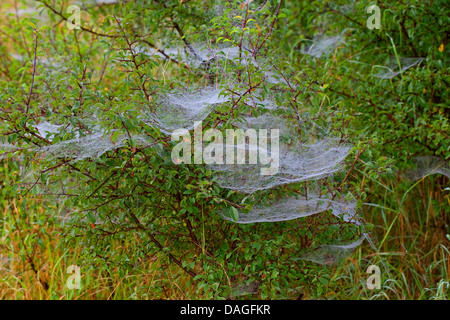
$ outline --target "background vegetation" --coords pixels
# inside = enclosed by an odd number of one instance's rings
[[[266,5],[268,9],[258,12],[258,21],[249,25],[248,33],[239,33],[231,15],[218,10],[215,1],[124,1],[120,4],[85,4],[81,30],[68,30],[66,22],[68,1],[10,1],[2,2],[0,29],[0,141],[24,149],[6,154],[0,161],[0,222],[2,230],[0,248],[0,299],[168,299],[231,298],[262,299],[447,299],[450,292],[449,215],[450,211],[449,178],[435,173],[413,182],[408,174],[416,156],[434,156],[449,162],[448,60],[449,9],[445,1],[392,1],[388,3],[359,1],[254,1],[253,5]],[[131,142],[96,159],[72,163],[55,159],[38,159],[29,146],[47,146],[49,137],[40,137],[31,124],[46,120],[73,125],[82,133],[94,129],[90,119],[94,110],[102,115],[101,126],[145,134],[165,144],[163,135],[137,121],[137,112],[151,106],[154,95],[190,83],[206,85],[221,75],[212,65],[193,69],[179,61],[149,58],[129,50],[135,42],[150,50],[162,40],[178,43],[215,42],[221,37],[238,43],[243,38],[260,40],[262,56],[300,87],[263,85],[276,93],[277,102],[328,122],[332,134],[354,145],[344,171],[323,184],[338,194],[355,194],[360,214],[367,224],[364,230],[343,223],[325,213],[288,222],[242,225],[226,222],[214,213],[219,207],[244,209],[259,201],[296,193],[303,185],[286,186],[253,199],[218,188],[208,171],[201,167],[176,166],[159,158],[155,149],[143,149]],[[319,244],[333,243],[335,238],[351,240],[370,229],[375,248],[365,241],[349,257],[337,263],[321,265],[305,260],[292,261],[292,257]],[[385,65],[392,56],[398,63],[401,57],[424,58],[416,65],[390,79],[379,79],[375,65]],[[304,53],[308,46],[317,35],[339,38],[338,44],[319,58]],[[249,109],[238,103],[209,120],[227,124]],[[368,30],[366,7],[376,3],[382,11],[381,29]],[[372,264],[381,267],[381,290],[368,290],[366,268]],[[67,266],[81,265],[82,289],[67,289]],[[62,180],[70,194],[64,203],[47,193]],[[239,20],[247,21],[248,6],[237,1],[223,1],[243,13]],[[248,87],[262,79],[260,71],[250,69]],[[229,70],[238,78],[249,70],[230,63]],[[53,142],[74,138],[73,132],[53,136]],[[24,180],[22,175],[30,172],[40,180]],[[18,15],[18,9],[39,8]]]

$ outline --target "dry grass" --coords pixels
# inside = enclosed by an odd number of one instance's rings
[[[101,268],[80,264],[80,257],[83,246],[76,243],[66,248],[60,240],[57,217],[57,206],[44,202],[40,199],[28,199],[25,203],[21,200],[3,196],[0,200],[0,226],[1,230],[0,261],[0,299],[166,299],[171,298],[182,299],[187,297],[189,286],[188,279],[182,278],[182,272],[176,268],[173,270],[161,268],[157,259],[152,259],[141,264],[131,275],[115,268]],[[0,198],[2,193],[2,184],[17,183],[17,163],[0,161]],[[81,289],[71,289],[67,288],[67,282],[72,273],[67,273],[67,268],[72,265],[79,265],[81,269]],[[131,246],[135,243],[129,243],[125,246]]]
[[[381,190],[375,190],[368,202],[376,205],[364,206],[366,219],[375,225],[373,234],[377,237],[378,254],[367,243],[357,249],[349,259],[339,266],[331,267],[332,280],[326,294],[318,298],[337,299],[447,299],[450,293],[449,276],[450,272],[449,231],[449,197],[444,188],[449,182],[445,177],[429,176],[413,186],[411,182],[401,183],[390,182],[382,184]],[[0,287],[0,299],[178,299],[193,298],[189,280],[177,269],[169,270],[161,269],[157,258],[146,262],[131,273],[125,273],[115,268],[91,269],[87,266],[82,266],[81,278],[82,288],[78,290],[68,289],[66,283],[71,274],[67,272],[68,266],[78,263],[82,246],[75,245],[64,249],[59,244],[57,221],[52,218],[57,207],[45,204],[40,199],[28,200],[25,205],[18,199],[2,199],[1,208]],[[366,269],[371,263],[381,267],[382,285],[381,290],[367,290],[366,285]],[[4,162],[1,173],[9,183],[17,176],[17,166]],[[305,292],[305,299],[316,297]]]
[[[393,299],[448,299],[450,295],[450,271],[449,232],[450,218],[449,193],[443,189],[448,183],[448,178],[435,176],[428,176],[413,186],[413,182],[397,183],[392,181],[381,185],[384,192],[377,190],[368,201],[377,206],[367,206],[365,212],[366,220],[375,225],[374,234],[379,239],[375,243],[378,247],[378,253],[367,245],[358,249],[349,260],[349,262],[338,268],[334,276],[337,286],[334,290],[336,298]],[[368,290],[365,283],[368,276],[365,269],[372,264],[378,265],[381,270],[382,288],[378,290]]]

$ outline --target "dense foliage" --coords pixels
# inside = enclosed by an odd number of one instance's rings
[[[0,141],[7,145],[8,158],[20,157],[23,180],[21,184],[1,184],[4,198],[19,198],[42,194],[49,217],[60,223],[60,246],[82,248],[77,264],[93,269],[102,268],[122,275],[156,267],[160,277],[192,288],[191,297],[224,298],[250,292],[261,298],[297,297],[304,287],[312,285],[320,296],[331,279],[328,267],[298,259],[326,244],[340,244],[353,241],[370,231],[370,225],[348,223],[328,211],[294,220],[269,223],[235,224],[237,212],[249,212],[254,205],[307,194],[313,190],[331,194],[333,198],[357,202],[358,213],[379,179],[393,176],[397,168],[408,168],[415,156],[434,156],[449,160],[448,41],[449,10],[444,1],[395,1],[377,4],[381,9],[381,29],[367,29],[366,22],[369,16],[366,1],[285,1],[281,0],[229,1],[132,0],[107,3],[81,1],[81,29],[70,29],[69,0],[38,0],[35,14],[23,18],[11,13],[0,24]],[[170,154],[173,145],[168,134],[148,120],[165,104],[159,97],[176,92],[184,92],[215,87],[228,102],[218,104],[203,122],[203,131],[217,126],[225,130],[247,115],[258,116],[268,112],[264,105],[250,103],[256,93],[283,106],[272,112],[297,128],[297,140],[307,143],[326,137],[339,140],[340,144],[353,146],[341,172],[320,179],[285,185],[249,195],[220,187],[213,171],[203,165],[173,164]],[[236,56],[225,61],[210,59],[193,66],[190,59],[202,53],[199,44],[206,51],[219,51],[230,46],[236,47]],[[380,69],[394,60],[398,71],[408,62],[405,58],[420,58],[409,68],[392,76],[379,76]],[[36,127],[45,122],[59,126],[57,131],[43,134]],[[320,51],[311,55],[311,43],[315,43]],[[50,148],[64,141],[73,141],[60,148]],[[154,297],[158,295],[163,286],[154,286]],[[99,131],[101,138],[90,140]],[[178,48],[173,56],[168,48]],[[223,212],[230,217],[230,221],[223,218]]]

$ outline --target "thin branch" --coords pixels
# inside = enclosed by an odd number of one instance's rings
[[[269,31],[265,38],[262,42],[260,46],[257,48],[255,52],[257,52],[259,51],[270,36],[272,34],[274,26],[278,19],[279,12],[281,8],[281,6],[283,2],[283,0],[280,0],[280,2],[278,6],[277,11],[276,11],[274,20],[273,20]]]
[[[38,34],[35,30],[35,42],[33,68],[32,80],[28,96],[26,104],[26,113],[28,113],[29,107],[31,101],[31,97],[33,89],[35,76],[36,69],[37,53],[37,44]]]

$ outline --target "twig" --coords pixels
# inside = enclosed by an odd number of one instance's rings
[[[29,107],[31,101],[31,97],[34,84],[35,75],[36,69],[37,51],[37,44],[38,34],[36,30],[35,33],[35,47],[34,54],[33,69],[32,80],[28,96],[26,104],[26,113],[28,113]]]

